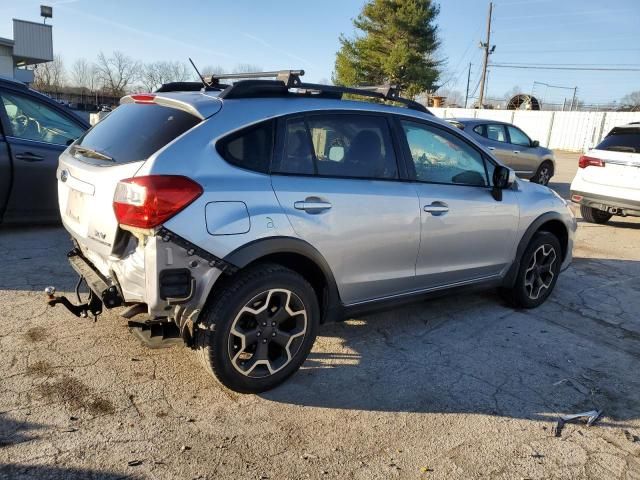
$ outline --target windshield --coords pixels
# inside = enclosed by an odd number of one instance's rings
[[[595,149],[602,150],[617,151],[635,153],[640,153],[640,128],[614,128]]]
[[[77,153],[84,157],[102,160],[111,163],[125,163],[144,160],[179,136],[199,123],[200,119],[189,113],[173,108],[152,104],[147,105],[125,104],[117,108],[80,138],[74,147],[73,154]]]

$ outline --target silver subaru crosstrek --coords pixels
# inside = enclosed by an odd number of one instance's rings
[[[226,86],[219,83],[221,75],[203,81],[205,87],[192,84],[166,85],[154,93],[125,96],[114,111],[61,154],[57,175],[61,216],[75,243],[67,258],[89,287],[89,299],[77,305],[47,289],[50,305],[62,304],[79,317],[101,314],[103,308],[121,307],[132,331],[152,347],[181,342],[198,351],[204,366],[226,386],[240,392],[259,392],[274,387],[296,371],[306,359],[321,324],[416,299],[435,292],[466,286],[498,287],[516,307],[533,308],[544,302],[554,289],[559,273],[570,264],[576,222],[565,201],[546,187],[522,181],[463,132],[432,116],[424,107],[399,97],[393,89],[357,89],[301,83],[300,72],[277,72],[274,80],[245,79]],[[390,100],[405,107],[342,99],[344,93]]]
[[[508,167],[513,169],[519,177],[547,186],[555,171],[555,159],[553,151],[547,148],[540,146],[539,141],[530,139],[528,135],[515,125],[488,119],[476,118],[457,118],[447,119],[449,123],[466,132],[479,143],[492,152],[495,157]]]

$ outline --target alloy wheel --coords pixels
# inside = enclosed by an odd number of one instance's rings
[[[298,295],[288,289],[270,289],[255,296],[242,308],[233,321],[230,332],[228,344],[229,354],[233,367],[243,375],[254,378],[261,378],[275,374],[291,362],[302,345],[307,328],[308,315],[303,302]]]
[[[555,250],[550,244],[543,244],[534,251],[524,277],[524,284],[526,292],[530,299],[535,300],[539,298],[542,293],[550,288],[555,275],[553,269],[553,267],[557,259],[557,255]]]
[[[538,183],[542,185],[548,185],[549,182],[551,177],[549,168],[545,166],[543,166],[540,170],[538,176]]]

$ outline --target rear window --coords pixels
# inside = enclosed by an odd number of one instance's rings
[[[147,105],[126,104],[118,107],[105,118],[81,137],[76,145],[85,149],[78,148],[78,152],[86,157],[99,159],[105,157],[109,157],[113,163],[124,163],[144,160],[179,136],[199,123],[200,119],[189,113],[173,108],[153,104]]]
[[[596,148],[600,150],[618,151],[636,153],[640,153],[640,128],[614,128],[603,140]]]
[[[273,151],[274,139],[274,122],[270,120],[232,134],[218,142],[217,147],[218,151],[223,158],[229,163],[244,169],[265,173],[269,171]]]

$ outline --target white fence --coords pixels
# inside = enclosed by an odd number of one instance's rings
[[[583,152],[596,145],[614,126],[626,124],[635,121],[640,121],[640,112],[578,112],[544,111],[500,110],[476,109],[446,108],[429,108],[435,115],[441,118],[479,118],[502,121],[512,123],[519,127],[528,134],[531,138],[539,141],[541,145],[549,148]]]

